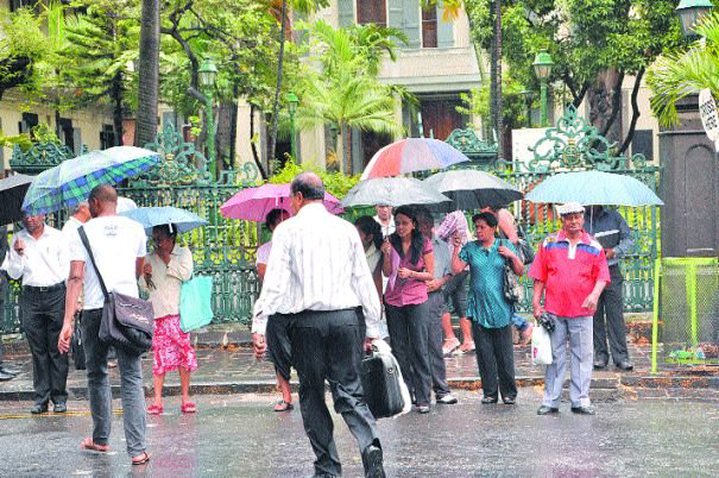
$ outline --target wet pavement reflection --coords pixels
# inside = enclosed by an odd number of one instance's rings
[[[517,406],[479,404],[480,394],[473,391],[458,391],[459,405],[435,406],[427,416],[413,412],[397,418],[380,420],[379,428],[383,442],[387,472],[389,477],[503,477],[526,476],[581,477],[714,476],[719,468],[719,403],[711,402],[668,400],[626,400],[596,403],[598,414],[594,417],[573,415],[564,403],[558,416],[536,416],[541,391],[538,387],[521,388]],[[149,451],[154,455],[148,465],[132,468],[125,450],[120,415],[114,417],[110,454],[82,452],[78,444],[90,431],[91,422],[86,402],[77,401],[71,414],[31,417],[27,413],[28,402],[3,402],[0,414],[0,476],[17,477],[118,476],[189,477],[300,477],[312,474],[312,451],[303,431],[300,410],[277,414],[270,409],[276,396],[268,394],[199,395],[197,415],[181,415],[177,397],[167,398],[164,415],[148,417]],[[341,418],[335,415],[337,444],[347,478],[363,475],[358,449]]]

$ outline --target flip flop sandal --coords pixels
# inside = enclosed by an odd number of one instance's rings
[[[145,451],[140,455],[138,455],[138,456],[131,459],[131,464],[134,465],[143,465],[149,462],[150,460],[151,455]]]
[[[191,402],[186,402],[181,405],[181,412],[184,414],[196,413],[197,409],[195,403]]]
[[[151,415],[161,415],[164,411],[164,407],[161,405],[151,404],[147,409],[147,413]]]
[[[106,445],[95,444],[91,437],[86,437],[81,443],[81,448],[86,450],[98,452],[103,453],[110,451],[110,446],[106,444]]]
[[[283,401],[285,400],[281,400],[277,402],[273,408],[273,411],[277,412],[281,412],[293,410],[294,408],[293,404],[289,402]]]

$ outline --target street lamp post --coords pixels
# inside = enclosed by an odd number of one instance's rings
[[[694,29],[699,20],[711,11],[713,5],[710,0],[681,0],[675,11],[679,16],[683,33],[686,38],[693,38],[697,36]]]
[[[294,92],[289,92],[286,96],[286,100],[288,104],[289,113],[290,117],[291,151],[291,155],[294,160],[297,161],[296,138],[296,133],[295,116],[298,104],[299,104],[299,99]]]
[[[525,102],[527,122],[527,127],[530,128],[532,127],[531,120],[531,101],[533,94],[531,90],[525,89],[520,92],[523,97]]]
[[[540,81],[540,127],[546,126],[548,122],[547,109],[548,97],[548,88],[547,84],[550,76],[553,64],[554,64],[550,54],[546,51],[540,51],[535,57],[533,64],[534,70],[536,75]]]
[[[214,119],[213,102],[213,97],[215,82],[218,71],[212,58],[206,58],[203,62],[198,70],[199,80],[205,99],[205,123],[207,132],[206,141],[206,150],[211,172],[214,177],[216,170],[216,155],[215,148],[216,128]]]

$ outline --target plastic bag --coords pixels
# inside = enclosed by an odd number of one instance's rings
[[[212,301],[213,280],[211,276],[196,276],[182,284],[180,299],[180,323],[181,329],[185,332],[196,330],[209,324],[213,320]]]
[[[532,361],[533,365],[548,365],[552,364],[552,349],[550,335],[544,327],[538,326],[534,326],[532,333],[532,341],[531,345],[532,357]]]

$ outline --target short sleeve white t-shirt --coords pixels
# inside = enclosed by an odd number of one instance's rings
[[[128,218],[121,216],[102,216],[90,220],[84,226],[96,262],[108,290],[135,297],[139,296],[136,274],[136,258],[146,257],[146,235],[142,225]],[[84,310],[103,308],[104,296],[92,263],[78,233],[70,245],[70,251],[71,261],[85,261],[84,300]]]
[[[259,247],[256,252],[256,265],[263,264],[267,264],[271,250],[272,242],[268,241]]]

